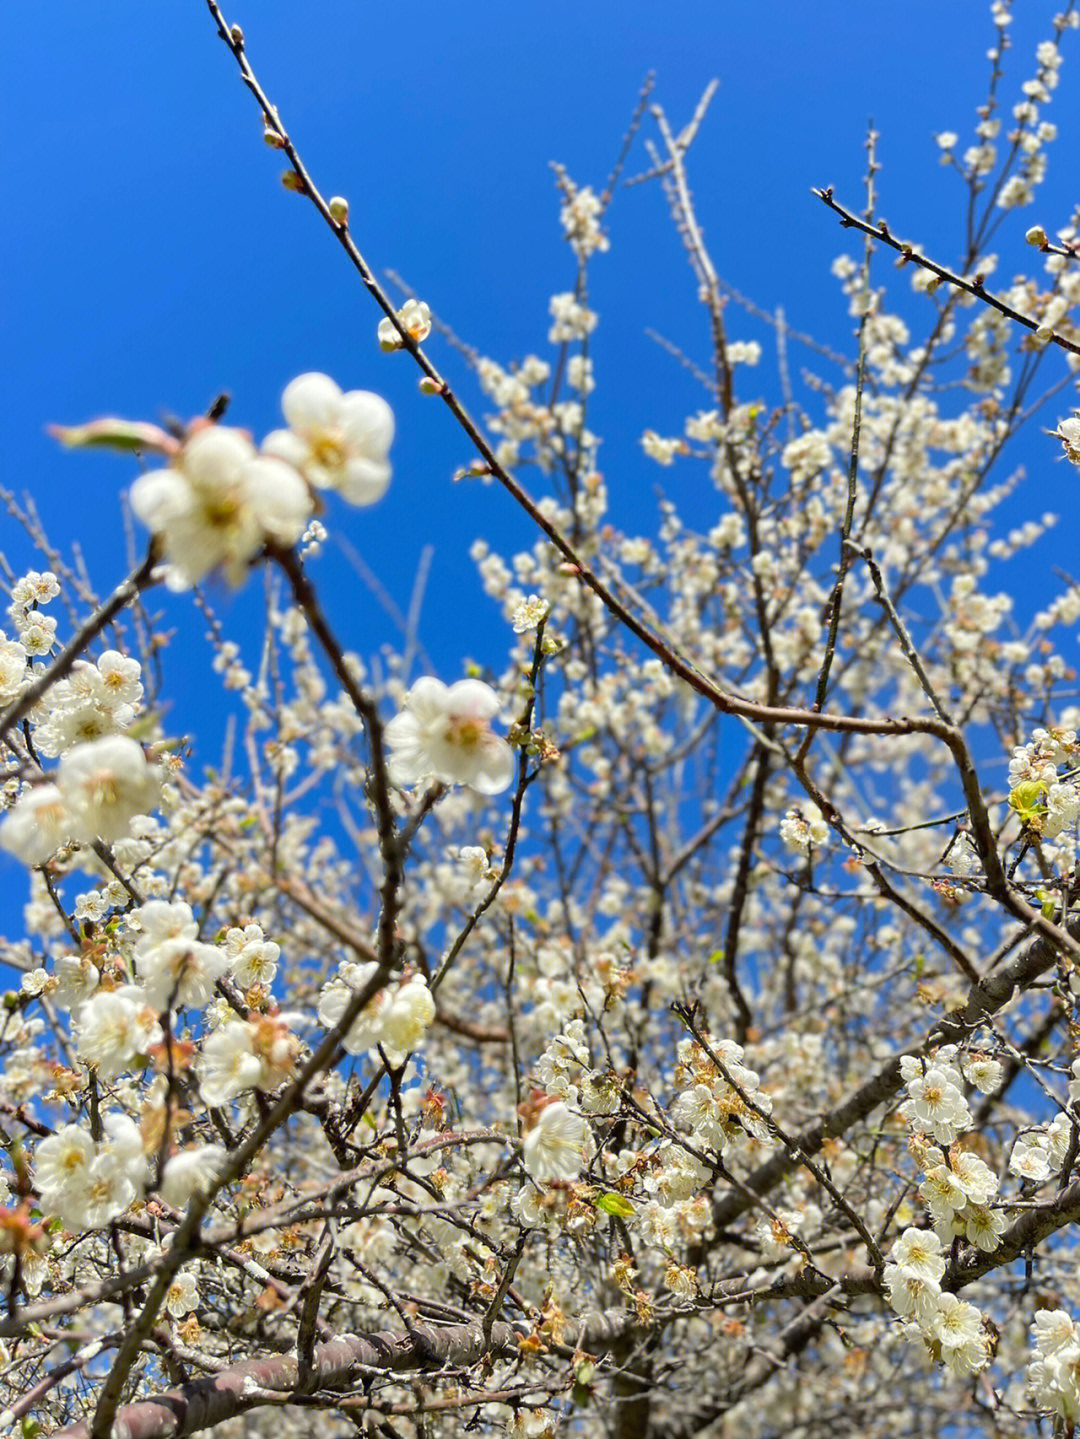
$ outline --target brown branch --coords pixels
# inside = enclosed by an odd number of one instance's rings
[[[479,1323],[437,1327],[416,1322],[412,1334],[384,1331],[367,1336],[341,1336],[314,1347],[308,1367],[304,1368],[293,1353],[250,1361],[207,1377],[117,1409],[112,1432],[133,1439],[175,1439],[213,1427],[264,1402],[259,1391],[285,1396],[310,1394],[317,1389],[353,1389],[369,1369],[401,1373],[447,1365],[469,1366],[491,1353],[514,1352],[516,1333],[508,1324],[495,1324],[487,1346]],[[86,1420],[59,1431],[53,1439],[91,1439],[92,1428]]]
[[[1051,939],[1041,935],[1009,965],[980,981],[971,991],[964,1007],[946,1016],[932,1027],[920,1046],[905,1049],[904,1054],[924,1053],[945,1043],[961,1043],[989,1017],[1004,1007],[1018,990],[1025,988],[1057,963],[1059,948]],[[880,1106],[890,1101],[902,1087],[900,1067],[901,1054],[897,1054],[842,1104],[829,1111],[818,1122],[794,1138],[794,1145],[801,1157],[816,1154],[828,1139],[840,1136]],[[767,1193],[799,1163],[789,1150],[774,1155],[744,1179],[745,1187],[758,1196]],[[717,1229],[723,1230],[751,1207],[751,1201],[740,1193],[729,1193],[714,1207],[714,1219]],[[1080,937],[1080,918],[1070,924],[1071,937]]]
[[[267,128],[275,137],[305,193],[340,242],[369,293],[396,328],[402,349],[411,355],[483,459],[483,471],[497,480],[567,561],[577,578],[595,593],[609,613],[651,650],[674,675],[708,700],[721,713],[740,716],[764,725],[800,726],[863,734],[902,735],[928,733],[943,739],[943,727],[931,721],[819,714],[811,710],[760,704],[724,690],[628,610],[590,568],[517,480],[500,465],[490,445],[452,388],[398,320],[396,310],[354,242],[346,226],[331,215],[327,201],[316,188],[275,109],[256,78],[247,57],[242,37],[226,24],[217,0],[206,0],[220,34],[239,65],[243,81],[259,103]]]
[[[294,1352],[246,1362],[122,1407],[116,1411],[114,1433],[129,1439],[177,1439],[212,1427],[264,1403],[301,1400],[320,1390],[354,1390],[372,1370],[395,1374],[452,1367],[465,1368],[494,1355],[514,1356],[518,1348],[518,1331],[506,1323],[494,1323],[486,1340],[482,1320],[442,1326],[413,1322],[411,1333],[384,1330],[367,1336],[342,1335],[314,1347],[308,1371],[302,1369]],[[581,1344],[596,1355],[617,1343],[631,1321],[623,1311],[610,1310],[589,1315],[582,1327]],[[91,1427],[83,1420],[54,1433],[53,1439],[91,1439]],[[476,1395],[473,1402],[481,1403],[486,1396]]]
[[[834,200],[832,186],[811,191],[840,217],[841,224],[846,228],[853,228],[874,239],[884,242],[902,256],[904,260],[914,263],[932,273],[942,281],[971,295],[1027,329],[1039,333],[1040,338],[1054,343],[1072,354],[1080,355],[1080,345],[1052,331],[1046,331],[1040,322],[1022,314],[995,295],[986,290],[978,274],[971,282],[918,252],[910,243],[896,240],[884,219],[875,225],[860,218]]]

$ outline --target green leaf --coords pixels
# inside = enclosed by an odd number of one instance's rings
[[[1008,799],[1009,806],[1016,812],[1020,820],[1025,824],[1037,823],[1046,813],[1045,797],[1047,786],[1044,781],[1032,780],[1017,785],[1010,793]]]
[[[607,1192],[594,1201],[595,1207],[605,1213],[621,1218],[627,1218],[635,1214],[635,1208],[631,1201],[616,1192]]]

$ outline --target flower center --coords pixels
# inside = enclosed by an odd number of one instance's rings
[[[312,451],[314,459],[322,466],[329,469],[341,468],[345,455],[344,437],[339,430],[327,430],[319,432],[312,440]]]
[[[452,715],[449,719],[446,732],[446,740],[463,749],[472,749],[478,745],[487,729],[486,722],[475,717],[464,715]]]

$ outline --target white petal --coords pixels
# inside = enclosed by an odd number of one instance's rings
[[[133,484],[129,492],[130,503],[135,514],[152,533],[159,534],[179,517],[190,513],[195,503],[190,484],[180,473],[170,470],[158,470],[140,476]]]
[[[494,690],[487,684],[477,679],[462,679],[450,686],[443,702],[447,714],[474,717],[480,719],[489,720],[497,714],[499,707],[499,700]]]
[[[382,497],[389,485],[392,471],[390,466],[382,461],[350,456],[346,460],[342,473],[330,480],[331,487],[337,490],[345,501],[358,507],[374,504]]]
[[[447,687],[440,681],[428,675],[417,680],[410,689],[406,701],[408,709],[416,718],[416,722],[423,727],[436,722],[449,712],[447,701]]]
[[[325,429],[339,425],[340,388],[330,377],[314,371],[300,376],[289,383],[282,396],[282,410],[289,426],[301,433],[314,429]]]
[[[301,536],[311,515],[312,501],[307,487],[297,470],[283,461],[267,457],[254,460],[245,473],[245,487],[260,525],[267,536],[284,544],[292,544]]]
[[[241,482],[245,468],[255,456],[254,447],[249,439],[238,430],[213,426],[197,432],[185,445],[181,455],[180,465],[184,474],[199,492],[215,494],[231,488]]]
[[[266,436],[261,447],[261,453],[265,456],[277,458],[292,465],[298,470],[302,470],[310,457],[310,446],[292,430],[278,429]]]
[[[395,425],[392,409],[382,397],[372,392],[352,391],[341,397],[338,420],[349,448],[373,460],[384,460],[390,448],[394,435]]]
[[[511,746],[499,737],[491,735],[484,744],[482,758],[482,765],[475,778],[470,783],[472,788],[485,795],[494,795],[502,792],[510,786],[513,781],[515,768],[515,755]]]

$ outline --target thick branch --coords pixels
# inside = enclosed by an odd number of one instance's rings
[[[506,1324],[493,1325],[490,1344],[485,1346],[481,1323],[439,1327],[414,1322],[412,1334],[384,1331],[368,1336],[341,1336],[314,1347],[309,1365],[302,1368],[294,1352],[254,1360],[118,1409],[111,1432],[133,1439],[175,1439],[213,1427],[263,1402],[264,1393],[308,1395],[320,1389],[345,1390],[358,1386],[367,1370],[376,1369],[399,1373],[446,1366],[469,1366],[488,1354],[514,1350],[516,1333]],[[54,1439],[90,1439],[91,1423],[84,1421],[60,1430]]]
[[[753,1203],[748,1194],[763,1196],[801,1162],[800,1156],[817,1154],[827,1139],[838,1137],[895,1096],[902,1088],[899,1053],[849,1098],[795,1138],[793,1147],[781,1149],[745,1179],[741,1190],[728,1193],[714,1208],[716,1228],[724,1229],[745,1212]],[[1004,1007],[1018,990],[1025,988],[1054,965],[1059,955],[1058,945],[1041,935],[1008,966],[987,977],[971,989],[966,1005],[933,1025],[919,1049],[912,1047],[903,1053],[925,1052],[944,1043],[962,1043],[987,1018]],[[1080,938],[1080,918],[1069,925],[1069,935]]]
[[[372,1369],[394,1374],[472,1366],[488,1356],[516,1354],[519,1333],[507,1323],[494,1323],[487,1338],[480,1319],[474,1322],[442,1326],[413,1322],[411,1332],[381,1331],[368,1336],[342,1335],[314,1347],[309,1366],[301,1367],[294,1352],[247,1362],[123,1407],[116,1411],[112,1433],[130,1439],[177,1439],[213,1427],[264,1402],[267,1394],[304,1398],[322,1390],[342,1391],[357,1388]],[[580,1340],[595,1355],[617,1344],[633,1320],[623,1311],[610,1310],[589,1315]],[[84,1420],[55,1433],[52,1439],[90,1439],[90,1424]]]

